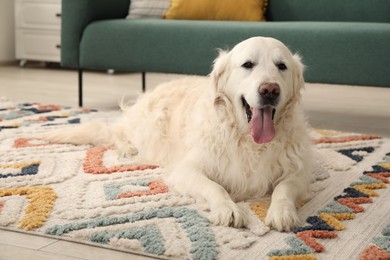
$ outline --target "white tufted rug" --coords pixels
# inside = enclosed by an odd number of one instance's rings
[[[299,210],[300,217],[308,221],[292,233],[282,233],[270,230],[262,222],[269,204],[269,199],[241,203],[250,215],[250,223],[247,229],[239,229],[216,226],[209,223],[207,206],[194,203],[193,199],[170,192],[160,178],[164,169],[149,165],[133,165],[131,160],[119,158],[111,148],[48,143],[32,138],[33,134],[46,131],[51,128],[66,127],[88,121],[110,121],[119,114],[115,112],[98,112],[86,109],[74,109],[51,105],[47,106],[33,103],[16,104],[3,98],[0,102],[0,228],[70,240],[82,243],[91,243],[120,250],[162,257],[188,259],[303,259],[358,259],[370,259],[369,257],[381,255],[390,259],[390,227],[385,225],[390,222],[390,194],[387,184],[390,174],[390,140],[374,136],[313,129],[312,135],[318,149],[317,164],[313,177],[316,186],[325,188]]]

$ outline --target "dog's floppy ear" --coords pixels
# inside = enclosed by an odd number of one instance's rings
[[[217,58],[214,60],[214,64],[213,69],[210,75],[211,80],[216,92],[221,92],[222,89],[226,82],[228,73],[225,72],[228,70],[229,58],[229,52],[221,49],[218,49],[219,54]]]
[[[223,50],[219,49],[219,56],[215,59],[213,69],[210,74],[211,82],[215,96],[214,103],[216,110],[217,114],[226,121],[229,117],[229,116],[234,114],[231,102],[228,97],[224,92],[224,88],[226,84],[228,78],[229,72],[229,65],[230,55],[228,51]]]
[[[300,90],[304,88],[304,77],[303,75],[305,67],[302,62],[302,59],[300,55],[298,54],[294,54],[293,57],[295,65],[294,78],[294,92],[299,95]]]

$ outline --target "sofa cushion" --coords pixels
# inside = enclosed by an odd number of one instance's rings
[[[390,23],[390,0],[269,0],[266,16],[268,21],[340,21],[373,22]]]
[[[171,5],[169,10],[165,13],[164,18],[169,19],[207,20],[229,20],[252,21],[264,21],[264,12],[267,0],[247,0],[243,1],[231,0],[197,0],[193,1],[185,0],[171,0]]]
[[[170,4],[170,0],[131,0],[129,8],[129,15],[128,13],[127,19],[149,18],[162,18],[163,14],[169,9]]]
[[[269,23],[214,21],[196,21],[151,19],[131,20],[119,19],[93,22],[85,29],[80,47],[80,66],[84,68],[97,69],[105,69],[110,68],[120,71],[137,71],[196,74],[207,75],[211,70],[212,63],[217,55],[217,48],[230,48],[242,40],[254,36],[267,36],[276,38],[282,41],[294,51],[302,54],[304,63],[307,67],[305,77],[308,82],[389,86],[390,76],[386,69],[379,70],[374,68],[386,68],[390,62],[390,50],[387,45],[390,40],[390,24],[358,23],[337,22],[333,23],[323,22],[275,22]]]

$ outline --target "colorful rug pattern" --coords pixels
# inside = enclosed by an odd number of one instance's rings
[[[207,205],[195,203],[192,198],[180,196],[170,191],[160,177],[164,169],[153,165],[136,165],[129,159],[121,158],[110,147],[97,147],[50,143],[34,138],[34,134],[89,121],[109,122],[119,114],[115,112],[106,112],[32,103],[19,104],[2,100],[0,104],[0,228],[40,235],[47,235],[76,241],[100,244],[119,250],[168,257],[198,259],[328,259],[338,255],[342,259],[370,259],[374,256],[388,257],[390,253],[389,231],[390,213],[388,184],[390,175],[390,140],[376,136],[321,130],[313,130],[312,135],[318,149],[313,185],[318,191],[315,197],[300,208],[299,215],[308,222],[290,233],[282,233],[271,230],[262,223],[270,202],[268,197],[257,201],[239,202],[247,212],[250,219],[248,227],[244,229],[215,226],[208,221],[209,213]]]

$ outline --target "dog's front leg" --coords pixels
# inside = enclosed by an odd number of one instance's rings
[[[265,223],[269,226],[279,231],[289,231],[300,224],[300,220],[297,214],[297,210],[295,204],[296,200],[302,196],[306,194],[307,185],[304,183],[297,180],[296,176],[292,176],[280,182],[275,188],[272,194],[271,204],[266,216]]]
[[[237,204],[233,202],[226,190],[220,185],[209,179],[197,165],[200,165],[186,161],[182,161],[181,163],[175,166],[165,178],[169,187],[184,195],[188,195],[198,200],[198,199],[207,201],[211,212],[210,220],[215,224],[227,226],[242,227],[247,224],[247,218],[245,213]]]

